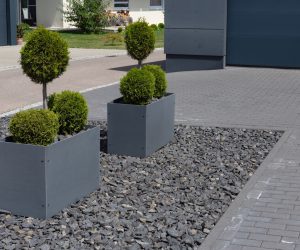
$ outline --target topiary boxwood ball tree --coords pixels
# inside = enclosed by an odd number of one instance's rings
[[[155,79],[154,75],[150,72],[146,70],[141,69],[133,68],[121,79],[120,84],[120,91],[123,96],[123,101],[128,104],[141,105],[145,105],[151,102],[154,94],[155,88]]]
[[[139,69],[142,65],[142,61],[146,59],[153,51],[155,46],[155,35],[153,30],[148,24],[145,20],[141,19],[138,21],[133,23],[126,27],[125,34],[125,42],[128,53],[133,59],[138,60]]]
[[[43,85],[43,108],[46,109],[47,107],[47,84],[60,76],[66,70],[69,60],[69,54],[67,42],[62,39],[58,33],[47,30],[42,27],[40,27],[33,31],[30,35],[25,45],[21,51],[21,65],[24,73],[35,83]]]

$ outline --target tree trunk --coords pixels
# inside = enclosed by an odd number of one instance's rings
[[[142,60],[138,60],[138,68],[141,69],[142,67]]]
[[[43,109],[47,109],[48,108],[47,105],[47,84],[45,83],[43,83]]]

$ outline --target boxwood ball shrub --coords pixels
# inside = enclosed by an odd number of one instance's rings
[[[155,86],[155,79],[154,75],[150,72],[146,70],[141,69],[133,68],[121,79],[120,84],[120,91],[123,96],[123,100],[125,103],[139,105],[145,105],[149,103],[152,99],[154,94]]]
[[[61,134],[72,134],[80,132],[84,128],[87,123],[88,113],[88,106],[86,101],[83,96],[79,93],[70,91],[64,91],[57,94],[51,95],[48,99],[48,103],[49,109],[58,115],[59,119],[59,125],[60,123],[59,132]]]
[[[156,24],[152,24],[150,25],[151,27],[154,31],[158,30],[158,26]]]
[[[16,114],[11,120],[9,126],[9,130],[15,142],[27,144],[40,145],[46,146],[54,142],[58,134],[59,127],[59,123],[58,116],[54,112],[47,110],[28,110],[26,111],[22,111]]]
[[[161,30],[165,28],[165,27],[164,23],[159,23],[158,26],[159,29]]]
[[[145,59],[149,56],[149,54],[153,52],[155,45],[155,35],[153,29],[148,25],[149,24],[142,19],[138,21],[131,24],[126,27],[125,34],[125,43],[128,53],[133,59],[138,60],[139,69],[140,67],[141,69],[142,61]]]
[[[154,97],[156,98],[160,98],[164,96],[166,94],[167,84],[166,74],[165,73],[160,66],[156,65],[147,65],[142,68],[152,73],[154,75],[155,79],[155,86]]]
[[[66,42],[60,36],[57,32],[53,32],[45,29],[46,28],[39,27],[29,35],[29,37],[25,45],[21,51],[21,65],[24,73],[35,83],[43,85],[43,108],[47,108],[47,84],[63,74],[64,70],[65,71],[69,61],[69,55],[68,46]]]

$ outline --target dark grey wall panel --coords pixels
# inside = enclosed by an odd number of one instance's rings
[[[224,59],[226,47],[226,31],[227,9],[227,0],[170,0],[165,2],[165,22],[166,26],[165,33],[165,51],[167,55],[167,59],[166,68],[168,72],[173,71],[202,69],[213,68],[220,68],[219,66],[224,64]],[[198,59],[200,63],[196,63]]]
[[[0,46],[5,45],[7,45],[7,26],[6,9],[6,1],[0,0]]]
[[[0,46],[7,45],[15,45],[16,43],[16,35],[17,15],[17,0],[0,0]]]
[[[215,29],[224,29],[225,25],[226,15],[226,0],[184,0],[186,1],[178,0],[165,0],[165,7],[166,11],[165,14],[165,18],[166,28],[192,28]]]
[[[224,48],[225,37],[224,30],[213,30],[191,29],[165,29],[165,38],[166,42],[165,53],[168,54],[193,55],[214,56],[221,56],[225,55],[225,46]]]
[[[194,56],[184,55],[173,55],[167,54],[167,58],[166,65],[168,72],[189,71],[198,70],[200,69],[205,70],[216,69],[220,69],[224,68],[224,57],[222,56],[198,56],[192,55]]]
[[[7,43],[10,45],[15,45],[17,44],[16,35],[17,17],[17,0],[7,0]]]
[[[247,0],[228,0],[228,15],[227,64],[237,65],[260,66],[283,67],[300,67],[300,1],[298,0]]]

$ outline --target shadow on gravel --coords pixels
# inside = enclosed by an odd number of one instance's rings
[[[131,66],[127,66],[121,67],[112,68],[109,70],[114,70],[128,72],[131,68],[136,67],[138,66],[136,65],[129,65]],[[166,67],[166,61],[164,60],[160,61],[157,61],[149,63],[142,64],[144,65],[153,64],[161,66],[165,71]]]
[[[107,130],[105,130],[101,129],[100,132],[100,151],[104,153],[107,153]]]

